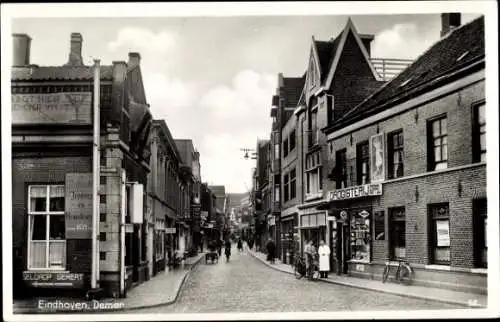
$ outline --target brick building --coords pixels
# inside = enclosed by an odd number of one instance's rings
[[[302,194],[298,193],[301,188],[302,174],[299,153],[302,149],[301,138],[298,134],[297,129],[296,119],[293,115],[304,87],[305,75],[301,77],[285,77],[280,73],[278,77],[278,85],[276,94],[273,98],[273,106],[271,114],[273,117],[272,140],[274,139],[272,160],[273,199],[275,204],[276,226],[275,242],[278,248],[277,256],[285,262],[291,262],[290,256],[293,255],[293,235],[297,226],[297,210],[295,206],[302,201]]]
[[[179,220],[178,215],[181,210],[181,203],[180,166],[182,163],[181,155],[167,125],[164,120],[154,120],[152,130],[150,146],[151,154],[150,165],[151,171],[148,176],[148,208],[151,209],[153,218],[150,230],[154,230],[154,237],[150,237],[149,243],[154,244],[153,250],[149,255],[151,262],[150,266],[153,275],[169,266],[173,265],[173,256],[176,250],[179,250],[178,233],[176,229]]]
[[[269,227],[275,226],[275,217],[270,215],[272,211],[272,190],[270,185],[271,163],[271,140],[257,140],[256,157],[256,167],[254,179],[254,191],[253,200],[254,198],[255,211],[254,215],[255,243],[257,250],[264,249],[268,239],[270,231]]]
[[[91,269],[92,243],[92,155],[93,137],[92,116],[94,67],[84,65],[82,58],[82,35],[74,33],[71,37],[68,63],[61,66],[38,66],[30,63],[31,38],[24,34],[13,34],[14,49],[11,79],[12,103],[12,149],[13,247],[14,294],[21,295],[34,292],[35,288],[67,288],[72,291],[88,289]],[[98,278],[100,286],[111,296],[124,296],[128,288],[148,278],[147,246],[146,241],[147,230],[146,195],[143,191],[149,170],[149,154],[147,142],[151,123],[151,116],[144,92],[138,53],[130,53],[128,62],[121,61],[100,67],[100,187],[99,191],[100,203],[98,252]]]
[[[460,14],[442,14],[443,37],[394,79],[366,98],[323,130],[327,135],[328,167],[324,186],[329,192],[326,205],[320,207],[336,218],[331,225],[330,243],[337,273],[380,279],[386,261],[404,259],[410,262],[415,271],[414,283],[482,293],[487,292],[487,259],[486,228],[487,224],[485,118],[485,85],[484,18],[480,18],[460,27]],[[335,95],[335,110],[339,101]]]
[[[324,210],[317,208],[323,204],[326,190],[324,177],[328,170],[328,153],[326,135],[320,130],[342,116],[383,84],[385,80],[379,74],[371,60],[370,51],[370,42],[375,38],[371,35],[359,35],[349,17],[345,27],[339,35],[329,41],[318,41],[312,38],[309,61],[305,79],[305,85],[295,113],[297,125],[303,148],[299,151],[302,162],[302,203],[297,205],[298,211],[298,226],[300,230],[300,243],[303,250],[304,241],[312,240],[314,244],[319,245],[320,240],[327,240],[331,228]]]

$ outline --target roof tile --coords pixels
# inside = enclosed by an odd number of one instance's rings
[[[82,80],[93,80],[93,66],[40,66],[32,65],[34,66],[18,67],[12,67],[11,76],[12,81],[31,81],[54,80],[60,80],[58,81],[67,80],[71,81]],[[113,66],[109,65],[101,66],[101,80],[113,80]]]

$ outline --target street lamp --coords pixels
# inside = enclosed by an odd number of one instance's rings
[[[247,161],[250,158],[249,153],[250,152],[252,152],[251,155],[251,159],[256,159],[256,152],[254,152],[252,151],[256,151],[255,150],[247,148],[241,148],[240,150],[245,152],[244,157]]]

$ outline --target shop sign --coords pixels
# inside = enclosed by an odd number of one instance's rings
[[[92,225],[93,201],[92,173],[66,173],[65,190],[65,195],[66,193],[65,204],[66,216],[65,220],[66,238],[69,239],[91,239]]]
[[[174,226],[173,228],[169,227],[167,228],[165,228],[165,233],[168,234],[174,234],[176,233],[176,229]]]
[[[449,225],[449,221],[447,220],[438,220],[440,221],[436,221],[437,241],[437,246],[440,247],[449,247],[450,245]]]
[[[23,274],[23,279],[29,286],[34,287],[61,287],[80,288],[84,287],[84,273],[70,273],[66,272],[62,273],[52,272],[34,272],[24,271]]]
[[[91,107],[92,99],[92,92],[62,92],[60,93],[32,94],[12,94],[11,98],[12,104],[12,124],[91,124],[92,118],[92,111]]]
[[[371,167],[370,165],[371,173],[371,182],[379,182],[385,180],[385,155],[384,136],[384,132],[379,134],[375,135],[370,138],[370,157]]]
[[[377,196],[382,195],[382,184],[378,183],[379,184],[369,184],[341,189],[333,190],[334,191],[329,191],[328,198],[329,201],[334,201],[350,199],[371,196]]]

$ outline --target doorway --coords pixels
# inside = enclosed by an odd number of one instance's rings
[[[337,224],[336,234],[335,247],[337,270],[337,275],[343,274],[347,274],[348,270],[348,266],[347,263],[349,259],[349,253],[348,255],[349,245],[349,235],[348,226],[346,222],[342,221],[338,221]]]

